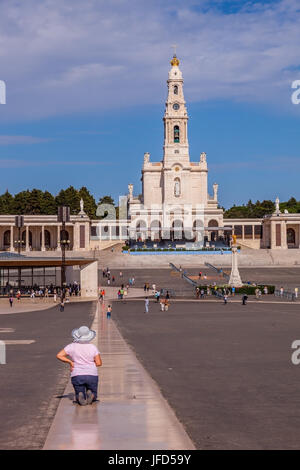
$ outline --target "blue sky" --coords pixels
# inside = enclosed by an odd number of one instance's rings
[[[166,82],[172,50],[171,45],[175,43],[185,81],[184,88],[189,116],[190,159],[197,162],[202,151],[207,153],[210,189],[214,182],[219,182],[219,200],[224,207],[258,199],[287,199],[292,196],[300,199],[299,179],[300,161],[300,106],[291,103],[292,81],[300,79],[300,54],[299,50],[300,0],[255,1],[101,0],[50,0],[0,1],[0,79],[7,83],[7,105],[0,105],[0,194],[7,189],[12,193],[35,187],[55,193],[71,184],[76,187],[87,186],[97,199],[108,193],[116,199],[127,191],[128,182],[133,183],[136,195],[141,191],[140,178],[144,151],[150,151],[152,161],[160,161],[162,157],[164,104],[167,91]]]

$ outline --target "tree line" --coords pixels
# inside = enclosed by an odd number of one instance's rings
[[[13,195],[7,191],[0,196],[0,215],[11,214],[36,215],[56,215],[58,206],[65,205],[70,207],[70,211],[72,215],[78,214],[80,210],[80,200],[83,199],[84,203],[84,210],[91,219],[101,218],[96,216],[97,206],[100,204],[110,204],[114,206],[118,218],[118,208],[115,204],[111,196],[107,195],[100,198],[98,204],[88,189],[84,186],[79,189],[75,189],[72,185],[65,189],[63,189],[55,196],[48,191],[43,191],[38,189],[26,190]],[[257,201],[254,204],[250,199],[247,204],[240,205],[238,206],[234,205],[226,211],[223,207],[225,218],[262,218],[264,215],[271,214],[275,211],[275,205],[273,201],[269,200]],[[286,202],[280,202],[280,209],[282,213],[286,210],[291,213],[300,213],[300,202],[293,197]]]
[[[44,191],[36,189],[22,191],[14,195],[10,194],[7,190],[4,194],[0,195],[0,215],[11,214],[34,215],[56,215],[58,206],[65,205],[70,207],[70,211],[72,215],[78,214],[80,210],[80,200],[83,199],[84,203],[84,210],[91,219],[97,219],[96,213],[98,205],[104,203],[114,205],[114,200],[109,196],[102,197],[97,204],[95,199],[86,187],[83,187],[78,190],[71,186],[66,189],[63,189],[55,196],[48,191]]]
[[[262,218],[264,215],[271,214],[275,211],[275,203],[270,200],[263,200],[261,203],[258,199],[254,204],[250,199],[247,204],[242,205],[238,206],[234,205],[226,211],[224,208],[224,218]],[[290,213],[300,213],[300,201],[297,201],[293,196],[288,201],[279,203],[280,212],[284,212],[286,210]]]

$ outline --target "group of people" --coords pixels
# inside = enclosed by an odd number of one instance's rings
[[[160,291],[156,290],[156,286],[154,285],[155,287],[154,292],[154,296],[156,300],[157,301],[155,302],[160,304],[160,310],[163,311],[168,311],[170,306],[170,295],[168,290],[164,298],[161,298],[161,294]],[[148,297],[145,297],[145,313],[149,313],[149,303],[150,305],[149,299]]]

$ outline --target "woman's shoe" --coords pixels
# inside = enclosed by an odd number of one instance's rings
[[[83,393],[81,392],[79,392],[78,397],[78,403],[82,406],[87,405],[87,401],[84,397]]]
[[[94,395],[91,390],[87,390],[86,394],[87,398],[87,401],[86,399],[87,404],[92,404],[94,400],[95,396],[94,398]]]

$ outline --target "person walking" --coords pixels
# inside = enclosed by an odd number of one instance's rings
[[[160,301],[160,307],[162,312],[165,311],[165,301],[166,300],[162,299]]]
[[[100,353],[96,346],[90,343],[96,337],[96,332],[90,329],[86,326],[81,326],[81,327],[72,331],[73,343],[67,345],[56,355],[57,359],[70,365],[71,377],[71,381],[74,388],[76,400],[78,404],[82,406],[91,404],[97,400],[98,376],[97,367],[103,366]]]
[[[16,296],[18,303],[20,302],[21,294],[20,290],[18,290]]]
[[[9,300],[10,307],[12,308],[13,304],[13,297],[14,296],[10,295]]]
[[[60,304],[60,312],[64,312],[64,298],[62,298]]]
[[[245,293],[242,297],[242,305],[246,305],[246,304],[248,297]]]
[[[228,297],[226,293],[223,297],[224,303],[226,305],[228,301]]]
[[[111,317],[112,309],[111,305],[108,305],[107,310],[107,319],[110,319]]]
[[[298,297],[298,287],[295,287],[295,298],[297,301]]]
[[[53,297],[55,304],[57,301],[57,292],[55,288],[53,294],[54,294]]]
[[[149,313],[149,300],[147,296],[145,299],[145,313]]]

